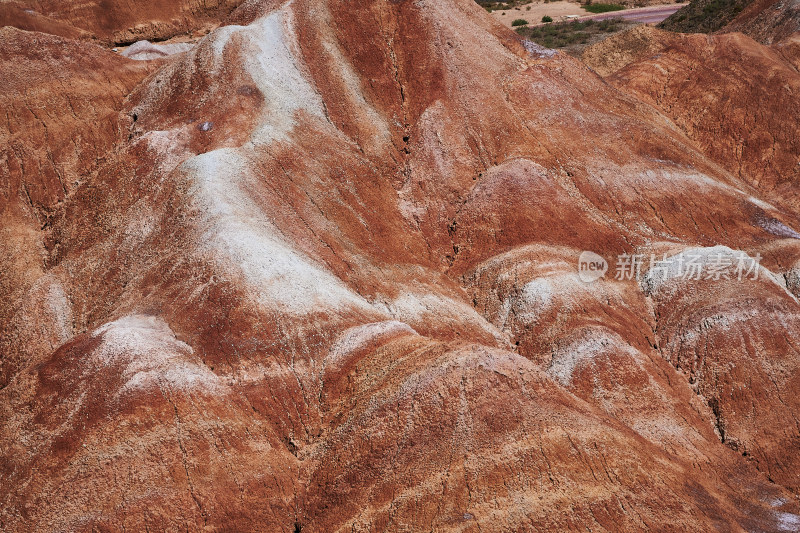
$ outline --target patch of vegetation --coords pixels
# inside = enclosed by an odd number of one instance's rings
[[[592,13],[603,13],[617,11],[625,9],[625,6],[619,4],[607,3],[588,3],[581,6],[584,9]]]
[[[660,23],[658,27],[671,31],[679,32],[710,33],[719,30],[731,21],[746,7],[754,0],[693,0],[690,4],[684,7]]]
[[[519,18],[512,21],[511,25],[514,27],[520,26],[524,26],[528,24],[528,21],[524,19]]]
[[[548,23],[553,22],[553,21],[552,17],[546,15],[542,17],[541,22],[544,23]]]
[[[533,27],[523,27],[516,30],[518,34],[546,48],[564,48],[589,44],[589,42],[598,40],[608,34],[622,30],[630,25],[620,18],[599,21],[591,20],[564,22]]]
[[[496,10],[504,10],[515,9],[519,10],[519,6],[530,4],[534,0],[510,0],[506,1],[486,0],[476,0],[477,3],[489,12]]]

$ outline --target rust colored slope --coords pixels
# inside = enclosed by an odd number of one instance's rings
[[[19,356],[42,350],[50,351],[73,334],[71,321],[58,310],[65,296],[57,281],[50,277],[42,277],[48,266],[44,230],[68,197],[113,155],[113,150],[123,138],[117,118],[125,97],[154,67],[124,59],[95,46],[39,33],[24,32],[13,28],[2,28],[0,32],[0,68],[4,73],[0,101],[4,114],[0,127],[0,216],[3,220],[0,259],[2,298],[0,302],[1,341],[4,353],[0,383],[7,383],[8,371],[17,365]],[[30,289],[44,299],[24,299],[23,294]],[[47,300],[53,302],[52,312],[47,310]]]
[[[299,1],[248,3],[234,17],[241,25],[223,26],[139,85],[125,105],[122,140],[105,162],[60,203],[47,230],[47,284],[27,290],[12,319],[12,335],[54,339],[54,349],[6,348],[3,371],[1,521],[10,529],[191,529],[340,530],[357,528],[470,530],[561,529],[787,530],[799,518],[793,496],[720,441],[719,416],[727,417],[763,473],[794,463],[774,451],[787,440],[760,427],[766,420],[738,420],[716,382],[695,388],[672,352],[671,301],[633,280],[582,285],[573,269],[580,249],[592,249],[610,259],[623,252],[676,254],[689,247],[724,245],[764,255],[764,266],[788,277],[799,257],[797,211],[767,203],[759,191],[701,152],[688,135],[651,107],[611,87],[579,62],[518,40],[470,2]],[[773,293],[749,285],[746,306],[757,315],[773,304]],[[800,370],[797,352],[787,351],[779,369],[790,385]],[[776,406],[784,396],[761,386],[753,392],[765,406]],[[52,302],[71,327],[61,341],[58,322],[47,323]],[[768,362],[783,346],[764,343],[757,361]],[[782,313],[796,315],[798,304],[784,291]],[[691,327],[704,323],[713,309],[699,306]],[[753,336],[769,336],[765,322],[756,323]],[[789,401],[779,417],[794,415],[797,406]],[[726,364],[725,354],[712,352],[708,360]],[[775,373],[758,374],[762,386]],[[793,478],[778,480],[796,491]],[[799,327],[787,319],[788,336]]]
[[[601,43],[595,50],[587,52],[586,60],[606,75],[612,84],[653,105],[668,116],[699,145],[707,155],[747,182],[768,192],[797,180],[800,175],[797,158],[800,148],[796,134],[796,121],[800,113],[800,106],[794,95],[800,88],[800,73],[777,51],[759,44],[740,34],[725,34],[709,37],[698,35],[677,35],[648,28]],[[609,54],[617,54],[621,59],[615,64],[604,64]]]
[[[68,23],[56,20],[36,12],[22,4],[15,2],[4,2],[0,4],[0,27],[9,26],[28,31],[35,31],[74,39],[91,37],[89,33],[74,26]]]
[[[741,32],[764,44],[771,44],[779,42],[800,30],[800,7],[796,2],[788,1],[784,2],[772,0],[756,0],[750,4],[735,18],[720,31],[727,32]]]
[[[3,24],[17,27],[21,29],[41,31],[69,37],[93,37],[107,44],[129,44],[139,40],[164,40],[174,36],[213,28],[239,5],[240,0],[217,0],[209,1],[189,0],[178,2],[163,0],[147,2],[132,2],[127,0],[93,1],[84,2],[49,0],[21,0],[1,8]]]
[[[646,101],[673,119],[707,154],[761,190],[776,204],[796,209],[798,168],[797,118],[800,110],[792,94],[800,88],[800,76],[788,60],[793,57],[790,43],[783,47],[768,48],[739,33],[710,36],[671,34],[652,29],[641,29],[614,37],[588,50],[583,59],[608,75],[609,83]],[[779,286],[787,281],[766,276],[766,282],[744,286],[739,282],[673,283],[669,291],[654,293],[657,327],[665,357],[690,377],[690,383],[713,411],[720,439],[749,458],[776,481],[797,490],[798,480],[795,475],[796,409],[789,393],[796,372],[785,370],[786,361],[794,369],[798,358],[787,331],[795,331],[796,288],[791,281],[788,285],[794,295]],[[797,233],[782,224],[776,225],[754,206],[745,209],[773,233],[794,239]],[[794,259],[789,259],[782,269],[789,280],[793,279]],[[729,250],[715,248],[702,253],[730,254]],[[771,406],[767,409],[756,407],[766,400]]]

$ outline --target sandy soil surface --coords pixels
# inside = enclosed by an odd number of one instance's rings
[[[587,18],[593,15],[581,7],[581,3],[568,1],[557,1],[548,3],[536,2],[507,10],[494,10],[491,15],[510,28],[513,20],[520,18],[527,20],[531,25],[540,24],[543,16],[548,15],[552,17],[554,21],[566,20],[567,16],[574,15]],[[615,12],[602,15],[622,16],[637,12],[645,13],[651,10],[661,10],[674,7],[674,11],[686,4],[666,3],[662,6],[651,6],[643,8]],[[654,22],[651,17],[646,20],[640,22]]]
[[[524,6],[521,6],[507,10],[495,10],[491,14],[505,25],[511,28],[511,22],[516,19],[521,18],[526,20],[531,24],[536,24],[541,22],[541,18],[546,15],[551,16],[554,20],[571,15],[585,15],[588,13],[581,8],[579,2],[561,1],[545,3],[543,2],[539,3],[535,2]]]

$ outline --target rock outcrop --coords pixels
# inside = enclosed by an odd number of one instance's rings
[[[800,89],[800,76],[792,61],[796,56],[791,43],[768,48],[739,33],[710,36],[672,34],[648,27],[618,35],[589,49],[583,58],[613,85],[654,106],[675,122],[708,156],[760,191],[761,197],[796,213],[798,203],[795,192],[800,173],[796,129],[800,108],[792,94]],[[792,258],[777,276],[767,273],[745,290],[740,280],[718,279],[703,283],[663,280],[651,291],[664,355],[690,377],[690,382],[714,411],[721,439],[753,461],[773,479],[796,490],[796,439],[792,430],[784,431],[796,424],[790,391],[794,387],[783,365],[783,357],[793,358],[794,349],[784,328],[792,329],[793,312],[785,313],[784,304],[794,309],[797,293]],[[741,209],[769,233],[796,240],[797,231],[765,214],[766,204]],[[751,448],[770,441],[776,455],[768,464],[751,456]],[[704,258],[710,253],[724,257],[724,264],[739,262],[729,248],[695,251]],[[768,389],[777,396],[779,408],[761,409],[757,405]],[[748,310],[750,298],[773,302],[762,311]],[[752,432],[777,431],[770,438],[754,437]],[[769,335],[754,333],[768,323]],[[780,419],[767,422],[761,418],[775,415]],[[762,316],[773,316],[761,326]],[[749,296],[742,302],[742,290]],[[773,355],[764,358],[764,349]]]
[[[790,42],[783,46],[766,47],[739,33],[729,33],[712,36],[675,34],[641,26],[634,31],[624,32],[588,49],[582,58],[615,86],[654,106],[671,119],[711,158],[744,181],[759,189],[773,201],[792,205],[796,209],[795,183],[800,179],[798,160],[800,145],[794,124],[800,117],[800,104],[794,94],[800,90],[800,76],[793,62],[798,57]]]
[[[659,24],[660,28],[675,32],[729,33],[734,32],[741,32],[761,43],[769,45],[783,40],[800,31],[800,4],[795,0],[695,0],[675,13]]]
[[[180,34],[206,33],[218,25],[240,4],[242,0],[183,0],[179,1],[135,2],[128,0],[91,0],[84,2],[77,2],[54,0],[15,0],[0,3],[0,26],[7,25],[30,31],[41,31],[71,38],[93,38],[107,44],[126,45],[142,40],[165,40]]]
[[[765,44],[772,44],[783,40],[800,31],[800,3],[795,1],[757,0],[750,4],[735,18],[725,26],[725,31],[734,32],[741,32]]]
[[[51,352],[73,335],[73,326],[66,303],[68,298],[56,276],[48,275],[49,263],[45,234],[68,200],[82,186],[91,186],[92,176],[112,160],[115,147],[126,141],[127,134],[117,119],[125,98],[156,66],[131,62],[97,46],[39,33],[31,33],[7,27],[0,29],[0,68],[4,73],[4,83],[0,91],[4,120],[0,133],[0,186],[0,215],[3,219],[0,252],[0,292],[0,345],[2,349],[0,386],[5,386],[17,367],[34,354]],[[30,291],[38,297],[26,298],[25,293]]]
[[[324,531],[361,530],[725,530],[794,531],[800,523],[796,389],[800,358],[791,341],[800,330],[797,300],[800,214],[792,200],[794,174],[779,174],[781,157],[757,180],[703,143],[703,138],[620,82],[607,83],[578,60],[522,41],[470,1],[248,0],[190,51],[155,61],[134,61],[80,41],[4,28],[0,46],[3,73],[19,82],[0,89],[7,117],[0,125],[0,168],[8,178],[3,200],[3,264],[0,387],[0,528],[7,530],[215,530]],[[705,277],[716,256],[749,260],[749,277]],[[590,283],[577,270],[581,251],[592,251],[610,263],[605,276]],[[694,254],[707,269],[699,279],[680,277],[669,265]],[[779,72],[757,80],[775,101],[793,80]],[[781,154],[798,156],[797,146],[788,142]]]

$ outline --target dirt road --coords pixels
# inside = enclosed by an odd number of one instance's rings
[[[560,0],[555,2],[543,3],[534,3],[514,9],[506,10],[496,10],[491,15],[510,28],[513,20],[520,18],[527,20],[531,26],[539,25],[542,17],[547,15],[557,22],[565,20],[569,17],[576,17],[568,20],[584,20],[590,19],[601,20],[613,18],[623,18],[632,22],[645,23],[658,23],[666,18],[686,4],[666,4],[605,13],[593,15],[586,12],[578,2]]]
[[[659,23],[683,7],[688,4],[673,4],[669,5],[663,5],[632,9],[612,12],[579,18],[583,20],[591,19],[596,20],[603,20],[617,18],[622,18],[631,22],[646,23]]]

